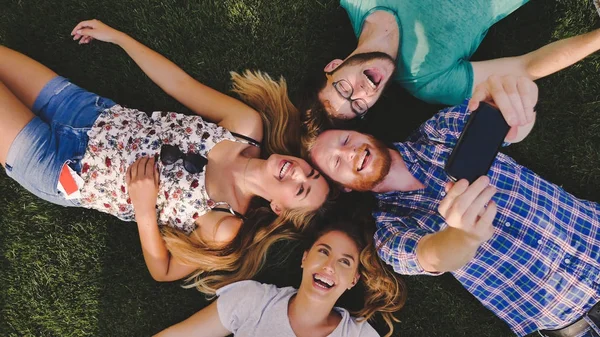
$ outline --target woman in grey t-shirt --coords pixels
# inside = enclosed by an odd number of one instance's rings
[[[218,299],[208,306],[186,320],[159,333],[158,337],[203,336],[226,336],[232,333],[237,337],[253,336],[304,337],[330,336],[335,337],[365,337],[380,336],[366,321],[377,312],[381,312],[390,330],[386,336],[392,335],[393,327],[391,323],[393,319],[392,313],[400,309],[404,302],[405,296],[404,287],[380,262],[373,247],[371,227],[344,223],[330,226],[318,234],[311,247],[305,251],[302,260],[302,281],[298,290],[292,287],[278,288],[272,285],[249,280],[234,283],[217,290]],[[354,317],[345,309],[334,306],[341,295],[359,282],[363,282],[365,290],[365,304],[363,309],[353,314],[359,318]]]

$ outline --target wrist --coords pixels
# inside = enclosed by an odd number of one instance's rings
[[[482,243],[487,240],[484,240],[478,235],[465,230],[453,227],[447,227],[446,231],[447,230],[451,236],[455,237],[457,241],[461,242],[460,245],[467,249],[477,249]]]
[[[157,225],[157,216],[155,212],[146,211],[140,212],[139,213],[136,209],[135,219],[139,226],[153,226]]]
[[[120,46],[129,38],[130,38],[126,33],[119,31],[116,32],[114,39],[113,37],[112,43]]]

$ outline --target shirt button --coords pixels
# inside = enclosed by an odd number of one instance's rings
[[[566,258],[568,259],[566,259],[563,261],[567,264],[570,264],[571,263],[570,259]]]
[[[542,244],[542,240],[538,240],[537,242],[540,246]]]
[[[511,223],[507,221],[505,224],[506,227],[510,227],[511,225]]]
[[[441,194],[442,197],[445,197],[446,196],[446,192],[442,191]]]

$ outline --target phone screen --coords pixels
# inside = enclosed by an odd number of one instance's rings
[[[499,110],[486,103],[481,102],[478,109],[472,112],[466,125],[455,147],[452,152],[446,165],[446,171],[454,180],[466,179],[471,183],[481,176],[487,174],[498,152],[510,128]]]

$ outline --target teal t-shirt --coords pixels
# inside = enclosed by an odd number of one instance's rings
[[[396,80],[416,97],[427,102],[454,105],[458,105],[466,98],[471,96],[473,85],[473,70],[469,60],[478,47],[490,27],[527,2],[529,0],[341,0],[341,5],[347,12],[356,35],[360,36],[365,18],[377,10],[385,10],[395,15],[400,31],[400,41],[398,55]]]

